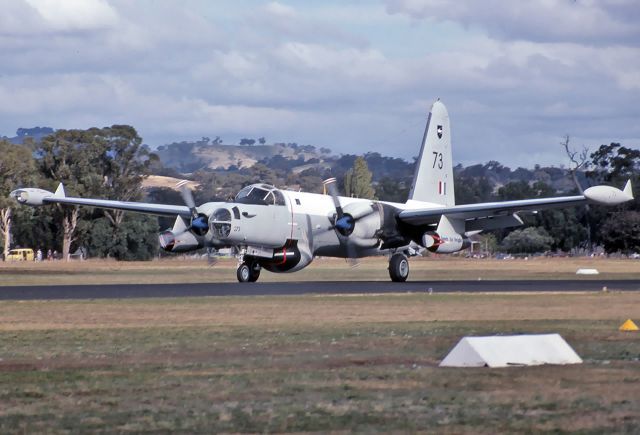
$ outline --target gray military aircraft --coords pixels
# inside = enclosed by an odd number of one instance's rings
[[[439,253],[452,253],[470,247],[469,236],[483,231],[523,225],[518,213],[592,203],[608,205],[619,204],[633,199],[631,184],[627,182],[623,190],[609,186],[596,186],[586,189],[583,195],[461,205],[455,205],[449,115],[443,103],[438,100],[431,107],[408,200],[404,204],[338,196],[335,179],[325,180],[326,194],[314,194],[280,189],[266,184],[255,184],[244,187],[230,202],[211,202],[196,206],[190,191],[183,183],[180,187],[185,205],[172,205],[67,197],[61,183],[55,193],[36,188],[20,188],[9,194],[20,203],[35,206],[47,204],[65,204],[105,208],[176,217],[174,227],[159,234],[160,247],[169,252],[186,252],[205,247],[217,249],[231,246],[238,257],[237,277],[239,282],[256,282],[262,269],[277,273],[298,271],[310,264],[316,256],[340,257],[349,259],[386,254],[389,258],[389,274],[392,281],[403,282],[409,275],[409,258],[426,250]]]

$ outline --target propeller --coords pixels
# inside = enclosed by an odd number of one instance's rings
[[[216,250],[212,247],[208,247],[207,250],[207,261],[209,266],[213,266],[217,264],[218,260],[216,256],[213,255]]]
[[[189,208],[191,215],[191,221],[188,230],[192,230],[196,234],[202,236],[208,231],[208,221],[207,216],[198,213],[193,196],[192,192],[187,185],[190,181],[186,180],[182,180],[175,185],[179,190],[185,205]]]
[[[355,227],[355,220],[353,216],[345,213],[340,203],[336,183],[337,185],[337,179],[333,177],[324,181],[323,184],[326,190],[332,198],[333,200],[336,212],[333,224],[337,236],[340,243],[345,249],[347,253],[347,260],[351,267],[357,267],[359,264],[356,258],[355,244],[349,242],[349,237],[352,233]]]

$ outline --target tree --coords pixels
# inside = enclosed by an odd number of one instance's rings
[[[116,125],[100,129],[96,128],[85,130],[58,130],[54,134],[44,138],[37,152],[39,165],[44,176],[50,180],[51,188],[61,181],[65,186],[65,190],[70,194],[81,196],[96,196],[115,200],[134,201],[141,198],[141,184],[143,177],[147,175],[151,164],[154,160],[146,147],[141,146],[142,141],[133,127],[122,125]],[[119,232],[125,215],[123,211],[99,210],[95,211],[75,207],[59,206],[63,232],[62,241],[62,256],[67,259],[72,245],[80,237],[84,242],[89,238],[92,230],[90,223],[79,225],[85,218],[98,219],[104,216],[111,224],[111,238],[119,241]],[[143,219],[138,216],[131,219]]]
[[[43,139],[37,152],[39,157],[38,162],[42,173],[46,179],[50,180],[49,187],[53,187],[58,183],[64,183],[66,192],[80,196],[88,196],[98,193],[101,182],[100,178],[94,169],[94,162],[97,152],[93,136],[84,130],[59,130]],[[72,243],[77,239],[76,229],[80,212],[77,207],[58,206],[60,222],[63,230],[62,237],[62,252],[63,258],[68,259]]]
[[[389,177],[383,177],[378,184],[376,188],[376,193],[380,200],[403,203],[407,200],[409,192],[409,188],[406,183],[395,178]]]
[[[345,194],[348,196],[369,199],[375,199],[375,191],[372,185],[372,175],[364,158],[360,156],[355,159],[353,167],[347,171],[344,178]]]
[[[492,200],[493,187],[486,177],[462,177],[454,175],[455,191],[455,200],[456,204],[473,204],[481,202],[487,202]]]
[[[263,137],[260,137],[258,140],[258,141],[261,145],[265,145],[266,141],[267,140]]]
[[[576,188],[581,196],[584,192],[577,175],[579,171],[585,168],[588,164],[588,148],[584,146],[580,152],[580,154],[569,146],[570,139],[569,135],[565,135],[564,139],[560,144],[564,149],[570,161],[569,172],[576,187]],[[590,216],[590,207],[586,203],[584,207],[586,211],[585,216],[587,243],[590,252],[592,249]]]
[[[606,252],[621,252],[625,254],[629,254],[635,252],[640,252],[640,212],[634,211],[622,211],[620,212],[613,212],[602,224],[599,231],[599,235]]]
[[[85,243],[90,255],[100,257],[112,257],[123,261],[140,260],[149,260],[156,254],[158,223],[155,218],[147,215],[141,215],[127,214],[115,232],[111,221],[104,216],[91,222],[90,228]]]
[[[503,249],[510,253],[530,253],[541,252],[549,250],[554,242],[553,238],[549,236],[545,229],[540,227],[528,227],[524,229],[512,231],[508,236],[503,239],[502,244]]]
[[[608,145],[601,145],[595,152],[591,154],[591,170],[587,171],[587,177],[597,182],[606,182],[620,185],[628,179],[636,179],[640,177],[640,149],[627,148],[618,143],[612,143]]]
[[[244,138],[242,139],[241,139],[239,144],[241,145],[245,145],[252,146],[254,145],[256,141],[253,139]]]
[[[624,241],[629,237],[635,237],[636,241],[640,235],[637,224],[640,211],[640,200],[637,194],[635,200],[619,205],[616,210],[599,207],[591,207],[592,222],[596,224],[593,233],[594,241],[604,246],[607,252],[628,251],[635,249],[633,240]],[[631,180],[636,189],[640,182],[640,149],[629,148],[617,143],[611,143],[607,145],[601,145],[591,156],[591,163],[590,170],[586,172],[587,177],[595,183],[608,183],[621,188],[627,180]]]
[[[19,187],[23,187],[34,182],[36,177],[35,162],[30,150],[24,146],[12,144],[5,140],[0,140],[0,238],[2,242],[3,255],[6,256],[10,247],[12,222],[15,201],[7,196],[11,191]]]
[[[150,174],[149,168],[157,159],[156,155],[149,152],[148,148],[141,146],[142,140],[134,128],[127,125],[115,125],[101,129],[89,129],[90,134],[95,135],[99,148],[97,167],[103,180],[102,193],[109,199],[114,199],[126,201],[140,200],[142,194],[141,185],[143,179]],[[126,213],[121,210],[104,210],[105,215],[111,222],[115,228],[119,227]]]

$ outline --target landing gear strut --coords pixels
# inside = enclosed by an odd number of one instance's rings
[[[402,253],[395,253],[390,259],[388,268],[390,277],[393,282],[404,282],[407,280],[409,273],[409,264],[408,259],[406,255]]]
[[[258,262],[252,259],[245,258],[239,265],[237,269],[237,278],[239,282],[254,282],[258,280],[261,271],[261,267]]]

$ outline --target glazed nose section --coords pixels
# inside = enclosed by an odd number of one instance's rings
[[[231,232],[231,228],[232,214],[230,210],[226,208],[220,208],[215,210],[211,216],[209,222],[209,226],[212,233],[213,238],[220,240],[224,240],[229,238]]]

